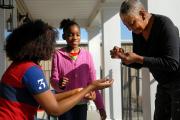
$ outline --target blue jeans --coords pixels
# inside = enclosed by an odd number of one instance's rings
[[[67,112],[62,115],[58,117],[58,120],[86,120],[87,118],[87,104],[83,104],[81,105],[77,105]]]
[[[178,82],[173,82],[171,83],[161,85],[159,84],[158,83],[157,90],[155,104],[154,120],[180,120],[180,82],[176,83]]]

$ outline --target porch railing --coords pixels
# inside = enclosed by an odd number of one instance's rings
[[[143,120],[142,113],[143,113],[142,106],[142,89],[140,72],[142,71],[138,70],[121,65],[121,80],[122,102],[122,115],[123,120]]]

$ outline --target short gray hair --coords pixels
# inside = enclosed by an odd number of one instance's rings
[[[138,0],[125,0],[121,5],[120,10],[120,14],[134,14],[138,13],[141,9],[144,9],[144,7],[142,3]]]

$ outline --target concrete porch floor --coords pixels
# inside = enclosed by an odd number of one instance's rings
[[[89,112],[88,110],[87,119],[88,120],[100,120],[100,117],[99,112],[98,112],[95,110],[90,110]]]

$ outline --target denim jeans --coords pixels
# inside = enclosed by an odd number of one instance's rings
[[[67,112],[57,118],[60,120],[86,120],[87,118],[87,104],[83,104],[81,105],[77,105]]]
[[[173,83],[163,84],[164,85],[158,84],[157,89],[155,104],[154,120],[180,120],[180,82],[173,82],[175,83],[171,82]]]

